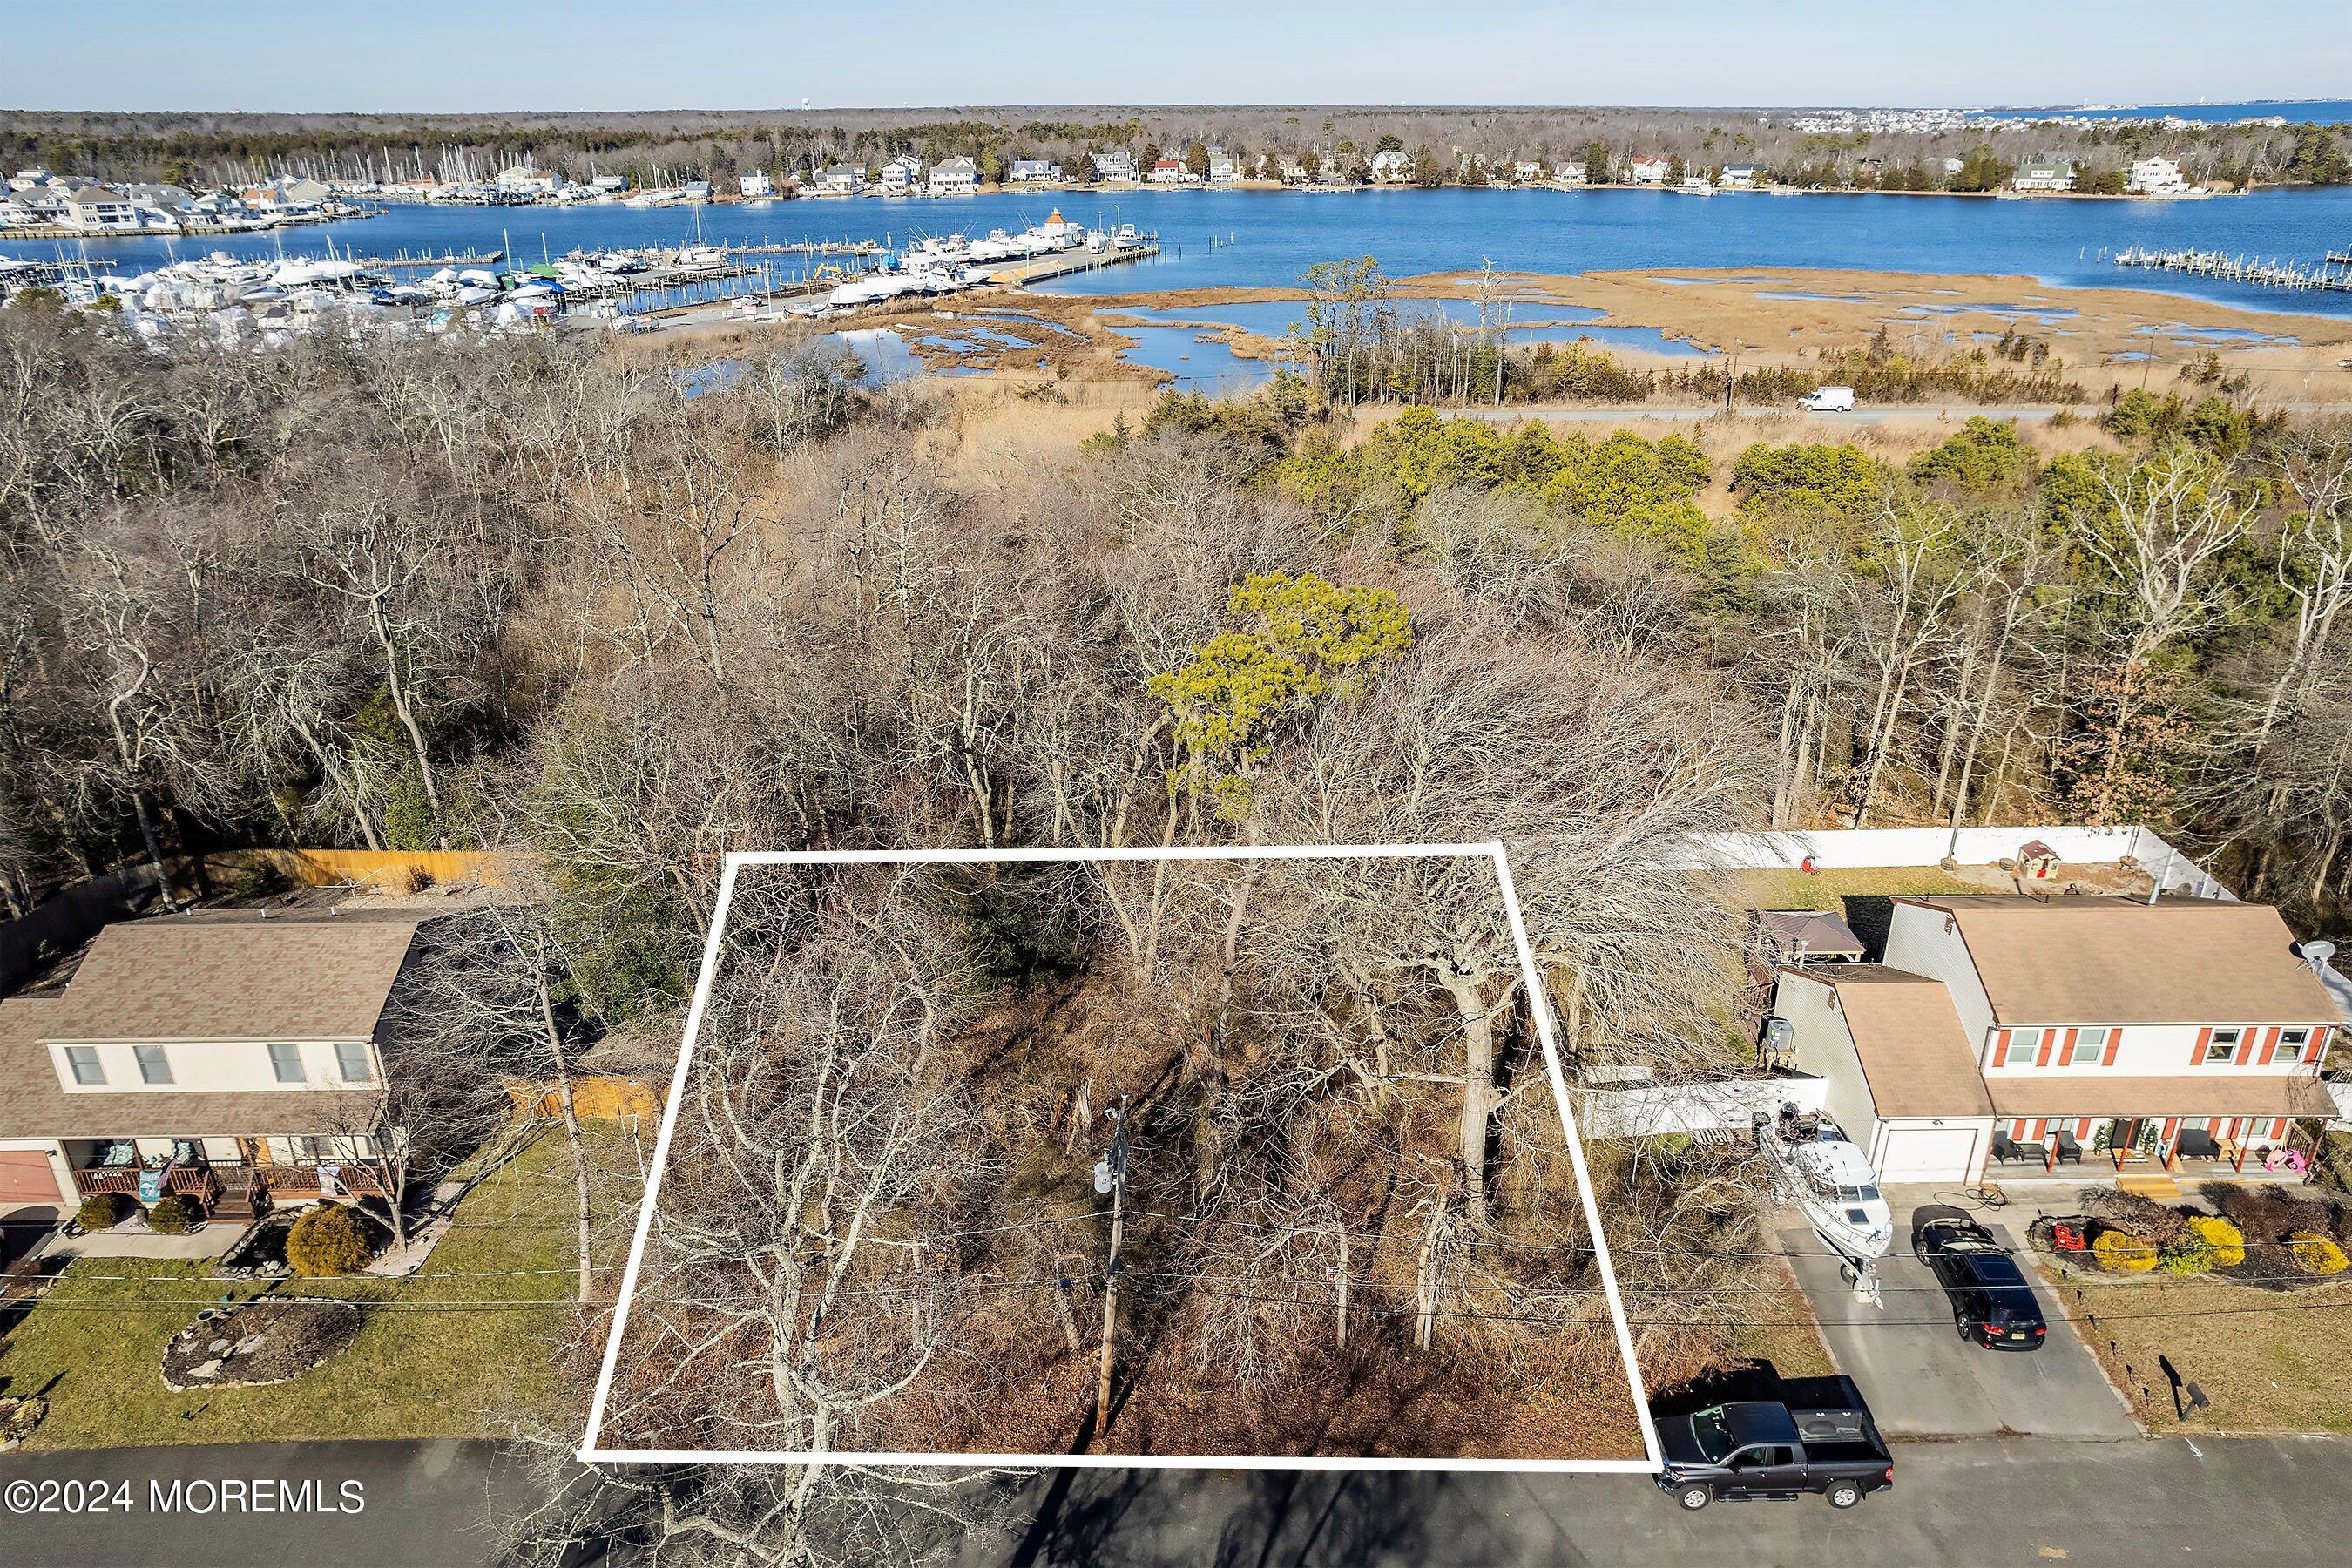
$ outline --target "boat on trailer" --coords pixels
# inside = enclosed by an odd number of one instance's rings
[[[1819,1237],[1841,1258],[1841,1272],[1860,1298],[1878,1305],[1880,1289],[1874,1265],[1890,1249],[1895,1229],[1891,1209],[1877,1186],[1877,1177],[1866,1156],[1825,1112],[1804,1112],[1784,1101],[1777,1117],[1759,1110],[1754,1117],[1757,1143],[1774,1170],[1776,1190],[1801,1212]]]

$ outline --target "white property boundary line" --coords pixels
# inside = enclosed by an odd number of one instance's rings
[[[685,1038],[657,1134],[652,1166],[578,1458],[583,1462],[782,1464],[822,1462],[950,1468],[1176,1468],[1585,1473],[1656,1473],[1662,1455],[1580,1137],[1575,1127],[1551,1016],[1502,843],[1386,846],[1288,846],[732,852],[726,857],[718,902],[687,1021]],[[1517,1459],[1347,1457],[901,1453],[607,1448],[597,1445],[691,1063],[712,985],[739,871],[746,866],[1093,863],[1262,859],[1409,859],[1487,858],[1494,868],[1537,1026],[1647,1458],[1643,1459]]]

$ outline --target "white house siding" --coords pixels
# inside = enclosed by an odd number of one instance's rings
[[[1791,1024],[1797,1047],[1797,1069],[1826,1082],[1821,1103],[1853,1143],[1864,1151],[1874,1148],[1878,1122],[1876,1110],[1850,1032],[1842,1014],[1831,1005],[1834,994],[1828,984],[1784,973],[1776,992],[1775,1014]]]
[[[350,1088],[341,1076],[334,1042],[297,1042],[305,1069],[303,1083],[281,1083],[277,1079],[267,1043],[173,1041],[163,1046],[174,1082],[151,1085],[142,1080],[132,1043],[105,1043],[93,1045],[107,1079],[103,1085],[77,1085],[63,1045],[47,1047],[63,1090],[66,1094],[214,1091],[292,1090]],[[373,1046],[368,1046],[372,1081],[380,1081],[383,1068]]]
[[[2306,1036],[2301,1058],[2289,1058],[2280,1036],[2292,1026],[2240,1024],[2236,1054],[2230,1062],[2210,1063],[2203,1060],[2216,1028],[2231,1026],[2139,1025],[2110,1027],[2102,1061],[2068,1065],[2084,1029],[2101,1026],[2086,1023],[2042,1027],[2035,1040],[2026,1038],[2027,1025],[2000,1030],[1985,1058],[1987,1079],[2071,1077],[2104,1073],[2122,1077],[2207,1077],[2241,1082],[2251,1077],[2280,1077],[2294,1072],[2308,1058],[2315,1043],[2324,1049],[2325,1037],[2315,1042]],[[2324,1026],[2314,1026],[2311,1033],[2319,1034]]]
[[[1945,982],[1967,1039],[1979,1053],[1980,1063],[1994,1017],[1988,995],[1958,931],[1947,930],[1947,916],[1940,911],[1899,902],[1893,905],[1884,959],[1888,966]]]

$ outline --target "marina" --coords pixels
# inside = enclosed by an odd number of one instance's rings
[[[2255,309],[2352,315],[2352,298],[2335,290],[2282,290],[2224,276],[2114,265],[2122,249],[2316,258],[2345,251],[2352,228],[2352,187],[2268,192],[2218,202],[1996,202],[1822,195],[1769,201],[1690,202],[1663,191],[1375,189],[1339,195],[1204,190],[1126,192],[1082,209],[1066,194],[1064,212],[1090,228],[1114,232],[1127,223],[1156,237],[1147,270],[1089,268],[1030,279],[1033,287],[1073,294],[1206,287],[1294,287],[1307,268],[1339,257],[1372,255],[1391,276],[1457,268],[1491,256],[1496,268],[1558,274],[1602,269],[1813,268],[2022,276],[2061,287],[2144,289]],[[922,240],[907,206],[878,201],[634,208],[616,202],[528,208],[412,205],[289,234],[241,234],[202,242],[201,249],[247,258],[332,250],[427,271],[496,251],[509,258],[718,247],[721,264],[769,263],[764,289],[830,265],[858,268]],[[22,243],[0,236],[0,252],[35,263],[89,262],[127,275],[187,257],[199,247],[157,235]],[[1022,232],[1046,220],[1048,201],[1013,191],[923,205],[970,236]]]
[[[2158,270],[2262,288],[2298,292],[2352,293],[2352,257],[2330,253],[2323,264],[2314,265],[2267,259],[2259,260],[2216,251],[2185,248],[2161,251],[2132,247],[2116,254],[2113,259],[2118,268]]]

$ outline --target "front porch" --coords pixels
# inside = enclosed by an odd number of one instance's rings
[[[69,1141],[64,1144],[79,1199],[100,1194],[121,1194],[148,1207],[165,1194],[183,1195],[201,1205],[209,1218],[249,1218],[278,1204],[311,1202],[322,1197],[387,1197],[386,1185],[373,1141],[360,1138],[247,1138],[205,1136],[184,1138]]]
[[[2302,1181],[2316,1137],[2295,1118],[2239,1115],[2116,1117],[2011,1117],[1997,1123],[1983,1175],[2004,1185],[2018,1182],[2085,1182],[2105,1174],[2118,1179],[2134,1174],[2201,1180],[2294,1183]]]

